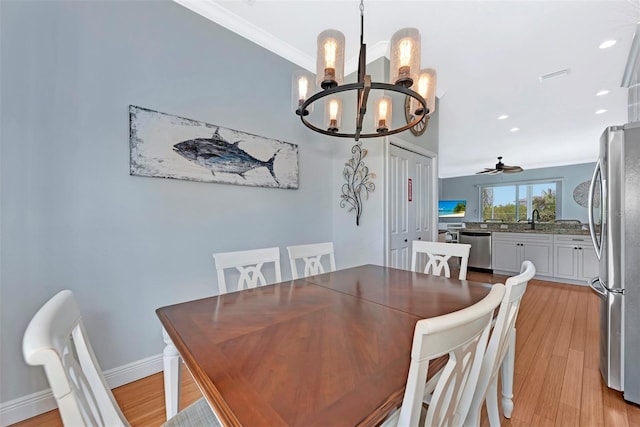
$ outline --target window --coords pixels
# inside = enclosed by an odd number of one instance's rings
[[[561,189],[561,181],[548,181],[546,182],[530,182],[480,187],[480,205],[482,206],[481,221],[489,221],[516,222],[530,219],[533,210],[537,209],[540,214],[540,221],[545,222],[554,220],[561,216],[560,207],[556,202],[557,196]]]

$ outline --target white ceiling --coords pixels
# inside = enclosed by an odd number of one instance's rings
[[[627,121],[627,90],[620,86],[636,24],[640,19],[640,0],[602,1],[386,1],[366,0],[364,37],[370,61],[388,53],[388,41],[397,29],[410,26],[420,29],[422,38],[422,67],[435,67],[438,73],[439,119],[439,176],[446,177],[469,175],[495,164],[501,154],[506,165],[519,165],[526,169],[596,161],[599,137],[606,126],[622,124]],[[323,29],[332,28],[342,31],[346,38],[347,73],[354,70],[359,47],[359,0],[309,1],[247,0],[243,1],[175,0],[185,6],[269,49],[300,66],[315,72],[316,37]],[[540,82],[539,76],[570,68],[570,74]],[[610,49],[599,49],[599,43],[613,38],[618,42]],[[609,95],[596,97],[599,90],[610,90]],[[511,116],[505,120],[496,120],[502,113]],[[596,115],[598,109],[606,109],[607,113]],[[520,128],[520,132],[509,132],[512,127]]]

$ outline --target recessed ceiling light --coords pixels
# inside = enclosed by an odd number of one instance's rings
[[[608,111],[605,109],[600,109],[596,111],[595,114],[602,114]]]
[[[609,92],[609,90],[602,90],[598,92],[597,91],[596,96],[603,96],[608,94]]]
[[[516,132],[520,131],[520,128],[516,127],[512,128],[509,130],[512,132]]]
[[[616,40],[615,40],[611,39],[613,40],[608,40],[600,44],[599,47],[601,49],[605,49],[611,47],[616,44]]]
[[[501,115],[496,119],[501,120],[503,120],[508,118],[510,116],[506,115]]]

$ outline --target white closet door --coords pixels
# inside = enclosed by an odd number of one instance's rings
[[[389,266],[409,270],[411,258],[411,241],[416,240],[429,240],[432,233],[432,221],[433,209],[430,191],[432,187],[432,159],[405,149],[390,144],[389,153],[389,193],[387,210],[389,214]]]

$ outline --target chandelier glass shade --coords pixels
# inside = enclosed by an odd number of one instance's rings
[[[317,132],[332,136],[359,139],[385,136],[402,132],[424,123],[435,110],[436,71],[429,68],[420,71],[420,34],[416,28],[405,28],[398,31],[392,36],[390,46],[390,82],[371,82],[371,76],[366,74],[366,45],[363,41],[364,8],[361,0],[360,6],[361,16],[360,47],[357,78],[356,83],[344,83],[345,37],[340,31],[331,29],[323,31],[317,38],[316,76],[305,70],[294,73],[292,84],[292,107],[305,126]],[[343,103],[353,99],[345,96],[348,91],[356,95],[355,128],[354,132],[342,130],[342,122],[341,118]],[[406,124],[394,127],[392,121],[393,100],[392,93],[399,93],[411,111],[406,116]],[[365,131],[364,118],[368,108],[368,102],[371,91],[383,91],[371,98],[376,98],[373,114],[373,122],[369,129]],[[314,103],[322,99],[324,103],[324,115],[322,123],[312,122],[310,115],[313,111]]]

